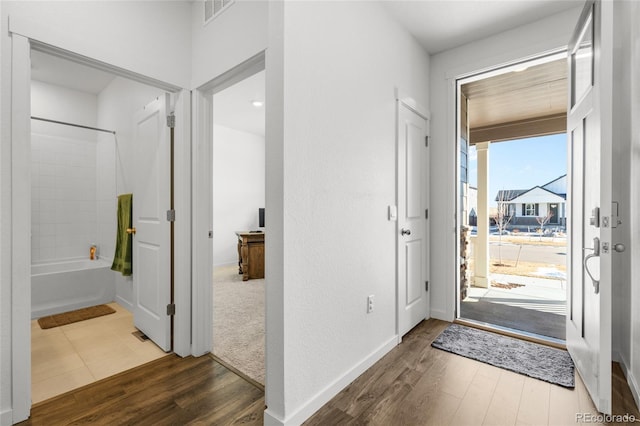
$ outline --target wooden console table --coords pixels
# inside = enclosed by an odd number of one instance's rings
[[[256,278],[264,278],[264,240],[265,236],[264,232],[257,232],[235,231],[238,238],[239,274],[243,274],[243,281]]]

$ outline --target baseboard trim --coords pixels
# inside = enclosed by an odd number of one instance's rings
[[[238,266],[238,261],[236,260],[228,263],[213,264],[213,269],[217,268],[234,266]]]
[[[133,312],[133,304],[128,301],[124,299],[120,296],[116,295],[115,300],[118,304],[126,309],[130,312]]]
[[[3,426],[9,426],[13,424],[13,410],[9,409],[0,412],[0,425]]]
[[[438,319],[444,321],[449,322],[453,322],[454,318],[453,317],[448,311],[435,309],[431,306],[430,313],[430,318]]]
[[[287,426],[300,425],[347,386],[390,351],[397,346],[398,340],[398,336],[395,335],[382,345],[337,379],[309,400],[300,408],[285,419],[283,419],[273,413],[267,408],[264,413],[264,426]]]
[[[612,358],[621,365],[622,370],[624,374],[628,385],[630,389],[634,399],[637,408],[640,407],[640,388],[636,379],[632,372],[628,366],[627,360],[618,352],[614,350]]]
[[[265,426],[280,426],[285,425],[285,421],[281,419],[270,412],[268,408],[264,411],[264,415],[263,424]]]
[[[627,369],[625,364],[626,375],[628,384],[636,404],[636,408],[640,407],[640,389],[637,381],[635,377],[631,371]]]

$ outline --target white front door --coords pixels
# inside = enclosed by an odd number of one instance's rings
[[[165,351],[171,351],[171,318],[167,313],[167,307],[171,302],[171,250],[170,223],[167,219],[167,212],[170,208],[170,167],[171,163],[170,146],[170,133],[167,124],[167,112],[169,108],[169,95],[167,94],[149,103],[143,110],[136,114],[134,143],[133,212],[135,229],[133,253],[134,324],[134,325]]]
[[[400,338],[429,315],[429,305],[426,284],[428,273],[428,239],[426,221],[426,213],[428,192],[425,186],[428,161],[427,155],[426,138],[428,134],[428,119],[398,100],[397,171],[397,262],[398,297],[398,333]]]
[[[611,146],[612,122],[611,116],[612,68],[612,3],[606,2],[587,2],[569,46],[569,93],[568,136],[570,191],[568,225],[570,239],[569,258],[568,312],[566,326],[566,343],[578,371],[598,410],[604,413],[611,413],[611,315],[612,299],[611,238],[612,150]]]

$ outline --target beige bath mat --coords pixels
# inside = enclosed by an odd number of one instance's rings
[[[103,304],[59,314],[39,318],[38,323],[42,329],[47,329],[69,324],[114,313],[117,312],[112,308]]]

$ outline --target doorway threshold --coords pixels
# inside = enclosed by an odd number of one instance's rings
[[[456,318],[454,323],[487,331],[531,342],[566,350],[566,342],[563,340],[551,337],[523,331],[474,320],[461,318]]]

